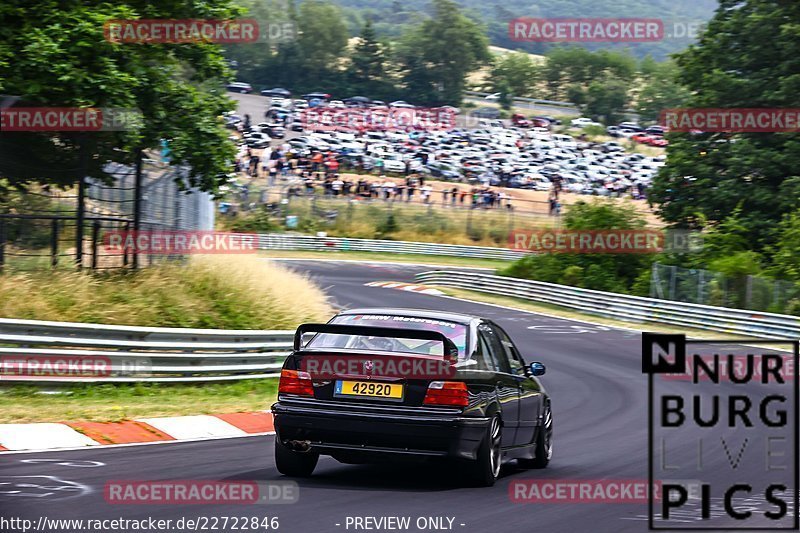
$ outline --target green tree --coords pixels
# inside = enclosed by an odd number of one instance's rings
[[[351,92],[361,94],[368,95],[373,98],[387,98],[393,88],[391,81],[387,79],[386,58],[383,47],[378,41],[371,21],[367,19],[350,59],[350,64],[347,71],[347,75],[350,86]]]
[[[770,255],[771,263],[769,273],[779,279],[784,279],[796,281],[800,281],[800,236],[800,212],[794,212],[785,216],[779,227],[779,233],[774,245],[770,246],[768,250]]]
[[[539,69],[528,53],[512,53],[496,57],[489,77],[493,84],[491,92],[504,92],[503,86],[517,96],[528,97],[534,96],[535,89],[539,76]]]
[[[133,0],[113,3],[64,3],[56,5],[46,0],[10,0],[0,5],[0,93],[20,96],[17,106],[129,108],[139,110],[142,120],[136,126],[121,132],[72,133],[68,132],[4,133],[0,142],[0,174],[14,187],[34,181],[70,186],[81,176],[105,177],[103,168],[107,161],[131,162],[139,149],[157,147],[162,139],[169,140],[172,163],[191,168],[188,183],[213,192],[230,168],[235,151],[218,116],[234,107],[221,86],[229,74],[220,46],[210,44],[168,44],[134,45],[110,42],[104,36],[104,23],[114,19],[234,18],[241,12],[227,0],[215,0],[185,4],[155,4]]]
[[[594,81],[589,86],[587,92],[585,108],[587,113],[591,116],[596,116],[603,117],[608,125],[617,122],[621,115],[627,108],[629,103],[628,90],[629,85],[625,81],[616,79],[608,79],[601,81]]]
[[[796,133],[718,133],[690,134],[674,133],[669,136],[668,162],[654,181],[650,197],[658,205],[661,216],[669,222],[690,227],[726,219],[736,206],[742,205],[742,223],[746,227],[749,246],[758,251],[775,239],[774,228],[786,214],[797,210],[800,202],[800,177],[796,163],[800,156],[800,144]],[[796,106],[800,78],[800,3],[765,0],[721,0],[719,8],[698,43],[676,57],[681,81],[691,93],[686,106],[698,108],[790,108]]]
[[[460,105],[467,75],[492,59],[488,49],[488,40],[480,26],[461,13],[456,3],[451,0],[433,0],[433,16],[405,35],[400,46],[400,57],[404,67],[404,83],[409,90],[416,91],[415,83],[423,82],[424,88],[420,91],[423,95],[433,89],[435,96],[431,94],[427,100],[419,102],[429,104],[444,103],[452,105]],[[429,75],[422,75],[422,69],[429,71]]]
[[[310,0],[301,4],[298,16],[298,43],[300,64],[298,65],[300,82],[304,88],[311,90],[323,87],[333,91],[340,88],[342,73],[342,63],[346,53],[348,34],[341,10],[334,4],[317,0]]]
[[[605,79],[618,79],[624,82],[632,82],[635,76],[636,68],[636,60],[627,53],[603,50],[596,52],[592,52],[583,48],[569,47],[556,47],[548,51],[541,76],[545,83],[549,98],[561,99],[565,98],[568,88],[575,85],[586,89],[592,82]]]
[[[636,103],[636,110],[643,122],[657,122],[661,114],[665,109],[678,108],[682,106],[690,96],[689,92],[677,79],[678,70],[676,65],[672,60],[661,63],[646,64],[642,60],[641,74],[645,80],[644,85],[638,95]]]

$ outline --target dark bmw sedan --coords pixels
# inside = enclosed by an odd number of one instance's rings
[[[492,321],[469,315],[410,309],[355,309],[337,315],[327,324],[303,324],[296,332],[294,349],[282,368],[277,402],[272,407],[276,432],[275,457],[277,469],[286,476],[311,476],[320,455],[328,455],[346,464],[402,460],[442,460],[459,463],[474,483],[488,487],[496,483],[502,462],[514,459],[524,468],[542,468],[548,466],[552,453],[553,422],[550,399],[537,377],[546,371],[540,362],[525,363],[509,335]]]

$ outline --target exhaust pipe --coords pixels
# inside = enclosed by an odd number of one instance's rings
[[[311,447],[309,441],[290,440],[285,443],[288,447],[294,451],[301,452],[305,452],[309,451]]]

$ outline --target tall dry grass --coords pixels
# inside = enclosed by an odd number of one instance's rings
[[[0,316],[9,318],[174,327],[234,329],[290,329],[304,321],[326,321],[333,312],[323,292],[306,277],[255,256],[194,256],[185,264],[172,263],[152,267],[133,273],[98,274],[60,271],[24,273],[11,273],[0,276]]]

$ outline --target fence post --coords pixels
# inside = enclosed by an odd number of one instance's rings
[[[51,221],[51,267],[56,269],[58,262],[58,219],[54,217]],[[75,261],[82,261],[82,256],[79,252]],[[81,263],[78,263],[78,268],[81,268]],[[79,218],[79,224],[80,222],[80,217]]]
[[[94,220],[92,230],[92,258],[91,267],[93,270],[97,270],[98,260],[98,243],[100,228],[100,223],[98,220]]]
[[[128,255],[128,251],[126,246],[123,246],[123,267],[127,267],[129,263]],[[128,235],[130,234],[130,224],[128,221],[125,225],[125,234]]]
[[[135,238],[137,238],[141,227],[142,210],[143,160],[143,150],[137,147],[136,152],[134,190],[133,228]],[[133,260],[133,269],[137,269],[139,266],[138,252],[135,246],[132,252]]]

